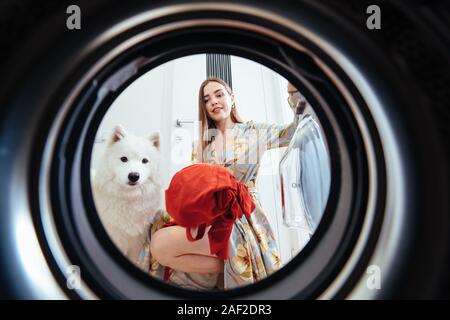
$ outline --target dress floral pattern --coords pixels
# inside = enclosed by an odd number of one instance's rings
[[[236,123],[231,130],[232,142],[225,145],[223,153],[223,161],[218,161],[214,143],[208,144],[204,151],[205,153],[204,162],[226,167],[238,180],[246,185],[256,206],[249,220],[244,216],[236,221],[230,239],[230,249],[229,258],[224,262],[223,289],[230,289],[251,284],[268,276],[281,267],[281,262],[273,232],[259,200],[258,192],[255,186],[261,159],[264,151],[272,148],[288,146],[299,122],[303,104],[298,92],[298,96],[290,95],[288,102],[294,112],[294,119],[290,124],[286,125],[259,123],[252,121],[244,123]],[[147,265],[150,275],[176,285],[193,289],[212,289],[216,287],[217,275],[188,274],[171,270],[170,274],[150,256],[148,243],[143,249],[138,263],[143,266]],[[157,231],[162,225],[170,219],[166,212],[161,211],[156,222],[152,225],[150,235]],[[197,162],[197,155],[193,151],[192,162]]]

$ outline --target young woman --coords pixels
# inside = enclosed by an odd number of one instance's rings
[[[189,287],[202,287],[198,282],[203,279],[206,285],[217,282],[225,289],[246,285],[266,277],[281,267],[280,259],[272,229],[261,206],[255,185],[259,167],[259,162],[265,150],[272,148],[287,146],[297,127],[305,103],[300,103],[300,96],[292,84],[288,84],[289,102],[294,112],[294,120],[288,125],[257,123],[253,121],[243,122],[238,114],[234,95],[229,87],[221,78],[209,78],[201,84],[199,92],[199,118],[201,122],[200,143],[193,153],[193,161],[224,166],[241,182],[247,186],[256,207],[249,220],[244,216],[236,221],[230,239],[230,249],[229,258],[223,261],[211,254],[207,231],[201,240],[191,242],[186,237],[186,230],[178,225],[156,230],[159,226],[152,230],[151,245],[152,267],[150,273],[156,276],[161,275],[160,264],[176,271],[170,274],[165,273],[165,278],[179,284],[183,281],[192,281],[197,283],[184,284]],[[197,275],[195,279],[187,275]],[[190,232],[195,236],[196,230]]]

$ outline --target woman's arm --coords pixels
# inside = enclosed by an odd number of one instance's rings
[[[254,127],[257,131],[258,137],[261,145],[265,146],[265,149],[269,149],[288,146],[290,141],[293,136],[300,121],[300,117],[304,110],[306,105],[306,101],[302,95],[289,82],[288,87],[288,94],[289,92],[288,102],[294,114],[294,118],[292,122],[286,125],[259,123],[254,123]]]

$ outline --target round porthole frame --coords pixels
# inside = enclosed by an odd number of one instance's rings
[[[39,163],[39,189],[44,190],[39,199],[42,226],[52,258],[62,271],[66,265],[80,264],[86,279],[76,294],[83,298],[107,297],[160,299],[174,297],[215,298],[303,298],[338,297],[347,295],[364,270],[373,248],[382,224],[386,187],[384,162],[380,139],[373,121],[369,100],[362,97],[354,82],[336,62],[338,58],[326,54],[320,40],[299,25],[264,11],[257,11],[245,6],[208,5],[199,5],[173,7],[170,15],[157,16],[160,12],[151,11],[121,25],[111,31],[107,40],[102,38],[94,54],[89,54],[90,66],[67,93],[46,140],[44,156]],[[195,292],[167,286],[152,280],[135,268],[115,248],[108,249],[98,241],[108,244],[108,240],[91,213],[82,213],[85,207],[92,208],[93,202],[89,195],[89,165],[91,148],[96,129],[107,107],[123,89],[140,75],[169,60],[188,55],[207,52],[226,53],[241,56],[266,65],[284,76],[299,88],[317,112],[329,144],[332,161],[332,191],[323,220],[307,247],[282,270],[251,286],[223,292]],[[234,42],[195,42],[193,34],[200,39],[207,34],[227,34],[228,39],[239,39],[240,45],[259,44],[256,51],[254,47],[244,50]],[[167,40],[167,51],[149,57],[140,53],[149,45],[155,46],[158,40],[158,49],[165,47],[160,44]],[[115,75],[132,65],[137,67],[129,76],[117,81]],[[311,76],[310,70],[319,71],[329,82],[325,84],[323,78]],[[188,33],[191,45],[184,48],[181,44]],[[313,69],[300,70],[296,59]],[[330,92],[318,91],[317,87],[331,85]],[[273,49],[263,57],[262,49]],[[338,101],[338,105],[331,107],[329,101]],[[352,277],[344,271],[352,268]],[[170,43],[172,35],[178,40]],[[97,100],[102,94],[105,100]],[[327,258],[322,257],[326,250]]]

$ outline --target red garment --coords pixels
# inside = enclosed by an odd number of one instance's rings
[[[183,169],[176,173],[165,193],[167,211],[174,220],[175,224],[185,227],[187,237],[191,242],[202,238],[206,227],[212,225],[208,233],[211,254],[216,254],[220,259],[227,260],[229,252],[229,240],[235,220],[241,218],[244,213],[249,218],[255,207],[246,186],[238,181],[228,170],[221,166],[206,164],[194,164]],[[190,228],[199,227],[196,239],[192,238]]]

